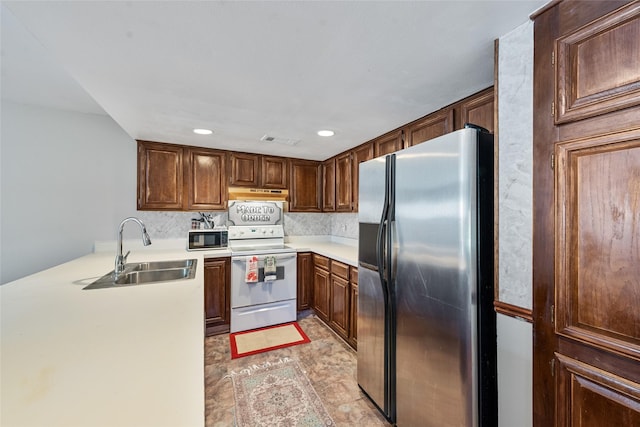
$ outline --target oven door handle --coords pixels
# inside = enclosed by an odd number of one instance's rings
[[[276,260],[281,260],[296,259],[297,253],[291,254],[263,254],[257,255],[237,256],[232,256],[232,261],[241,261],[245,262],[247,259],[251,259],[255,256],[257,257],[259,261],[263,261],[266,256],[272,256],[276,258]]]

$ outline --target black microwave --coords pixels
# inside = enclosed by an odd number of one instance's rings
[[[220,229],[191,229],[188,234],[188,243],[187,250],[191,251],[194,250],[199,250],[222,249],[227,248],[228,244],[228,231]]]

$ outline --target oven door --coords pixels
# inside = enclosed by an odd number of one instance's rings
[[[231,332],[258,328],[296,320],[297,257],[297,253],[293,252],[267,255],[252,255],[232,256],[231,285]],[[272,281],[264,281],[264,260],[266,256],[273,256],[276,260],[276,279]],[[247,283],[246,279],[247,269],[247,260],[256,256],[258,259],[258,283]]]

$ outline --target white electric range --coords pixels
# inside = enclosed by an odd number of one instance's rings
[[[230,329],[232,333],[289,322],[296,320],[297,272],[297,257],[296,250],[284,244],[283,208],[282,202],[246,201],[230,201],[229,209],[228,244],[232,254],[231,283],[231,308]],[[271,274],[265,279],[265,261],[268,257],[275,265],[275,275]],[[257,277],[251,275],[252,264]]]

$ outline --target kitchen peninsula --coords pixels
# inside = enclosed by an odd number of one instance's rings
[[[198,260],[195,279],[107,289],[83,290],[89,283],[113,269],[114,245],[97,245],[97,252],[0,286],[2,349],[2,411],[0,424],[27,426],[204,426],[204,321],[203,304],[204,258],[230,256],[229,251],[186,252],[184,240],[176,244],[172,241],[155,241],[151,247],[142,247],[140,243],[124,242],[132,250],[128,262],[172,260],[194,258]],[[314,251],[356,264],[357,247],[319,239],[292,240],[291,245],[299,250]]]

